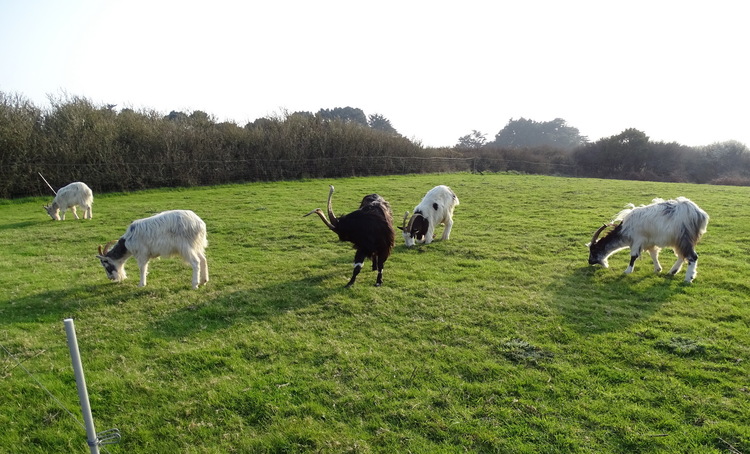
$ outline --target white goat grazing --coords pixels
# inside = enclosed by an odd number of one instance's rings
[[[453,191],[448,186],[440,185],[429,190],[420,203],[416,206],[412,215],[408,222],[409,212],[404,215],[403,225],[397,228],[403,231],[403,235],[407,248],[415,245],[415,240],[429,245],[433,240],[435,227],[440,224],[445,224],[442,240],[449,239],[453,223],[453,214],[455,206],[459,205],[459,200]]]
[[[617,215],[614,221],[622,221],[605,236],[597,241],[600,234],[604,229],[615,224],[605,224],[596,231],[589,246],[590,250],[589,265],[598,264],[608,268],[608,257],[619,250],[629,247],[631,256],[630,263],[624,273],[629,274],[633,272],[636,260],[644,250],[650,253],[654,266],[654,271],[658,273],[662,270],[658,256],[661,247],[671,247],[678,258],[669,273],[673,275],[680,271],[685,260],[689,261],[685,278],[685,282],[692,282],[696,275],[698,255],[694,247],[706,231],[709,218],[708,214],[687,198],[679,197],[675,200],[654,199],[650,205],[636,207],[631,204]]]
[[[53,220],[65,220],[65,212],[70,207],[76,219],[80,219],[77,213],[76,206],[79,206],[85,210],[84,215],[85,219],[92,219],[93,194],[90,188],[85,184],[81,182],[75,182],[69,184],[58,191],[52,203],[43,207]]]
[[[125,233],[117,242],[113,241],[107,244],[103,249],[100,245],[98,258],[105,270],[109,279],[118,282],[127,278],[123,265],[131,255],[136,258],[140,271],[140,280],[139,287],[145,286],[149,260],[156,257],[178,255],[191,265],[193,270],[192,285],[194,289],[208,281],[208,267],[204,249],[208,246],[205,222],[190,210],[173,210],[163,212],[147,218],[133,221]],[[110,249],[111,244],[116,245]]]

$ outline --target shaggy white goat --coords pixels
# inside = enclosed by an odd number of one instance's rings
[[[408,222],[409,212],[404,215],[403,225],[397,228],[403,231],[403,235],[407,248],[415,245],[415,240],[429,245],[433,240],[435,227],[440,224],[446,224],[442,236],[442,240],[449,239],[453,223],[453,214],[455,206],[459,205],[459,200],[453,191],[448,186],[440,185],[429,190],[420,203],[416,206],[412,215]]]
[[[103,248],[100,245],[98,258],[105,270],[109,279],[118,282],[126,279],[124,264],[131,255],[137,260],[140,271],[140,280],[139,287],[145,286],[150,258],[178,255],[191,265],[193,270],[192,285],[194,289],[208,281],[208,267],[204,249],[208,246],[205,222],[190,210],[173,210],[163,212],[147,218],[133,221],[123,236],[116,242],[112,241]],[[111,244],[116,245],[110,249]]]
[[[685,260],[689,263],[684,281],[692,282],[696,275],[698,255],[694,247],[706,231],[709,218],[708,214],[687,198],[679,197],[675,200],[654,199],[650,205],[636,207],[631,204],[617,215],[614,221],[621,221],[612,231],[597,241],[599,234],[606,228],[615,224],[605,224],[596,231],[589,246],[590,250],[589,265],[598,264],[608,268],[608,257],[621,249],[630,247],[631,261],[624,273],[629,274],[633,272],[636,260],[644,250],[650,253],[654,266],[654,271],[658,273],[662,270],[658,256],[661,247],[671,247],[678,258],[669,273],[673,275],[680,271]]]
[[[69,184],[58,191],[52,203],[43,207],[53,220],[65,220],[65,212],[70,207],[76,219],[80,219],[77,213],[76,206],[79,206],[85,210],[84,215],[85,219],[92,219],[93,194],[90,188],[85,184],[81,182],[75,182]]]

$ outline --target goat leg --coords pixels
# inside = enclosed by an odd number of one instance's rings
[[[382,285],[383,279],[382,277],[383,275],[384,264],[388,257],[384,258],[383,259],[383,255],[378,254],[377,257],[378,262],[377,269],[378,273],[376,282],[375,286],[378,287]]]
[[[360,272],[366,258],[366,254],[363,252],[358,250],[355,255],[354,263],[354,267],[352,276],[350,280],[345,287],[351,287],[355,282],[357,276]]]

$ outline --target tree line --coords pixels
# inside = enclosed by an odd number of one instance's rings
[[[480,170],[498,171],[513,170],[518,171],[584,177],[738,185],[750,185],[750,151],[745,144],[735,141],[720,142],[700,147],[690,147],[674,142],[651,141],[645,132],[630,127],[616,135],[591,142],[576,129],[559,118],[550,121],[542,122],[521,118],[510,120],[507,125],[496,134],[495,140],[488,142],[485,134],[475,130],[470,134],[460,137],[455,147],[464,155],[476,158],[475,166]]]
[[[634,129],[591,143],[561,119],[545,122],[512,118],[490,143],[477,131],[461,138],[454,147],[429,148],[402,136],[383,114],[366,115],[361,109],[350,107],[288,113],[258,119],[241,126],[232,122],[219,122],[205,111],[171,112],[167,115],[151,110],[116,109],[113,105],[99,105],[76,95],[50,99],[50,107],[41,109],[21,95],[0,92],[0,198],[48,195],[49,190],[37,174],[42,173],[56,189],[73,181],[84,181],[97,192],[126,191],[157,187],[207,185],[251,181],[457,171],[507,171],[572,176],[750,185],[750,154],[743,144],[729,141],[695,149],[674,143],[651,142],[644,133]]]
[[[449,161],[426,161],[445,154],[438,150],[429,150],[403,137],[380,115],[365,116],[361,110],[350,108],[331,109],[314,114],[305,112],[287,113],[274,117],[262,118],[241,126],[231,122],[218,122],[205,112],[172,112],[166,115],[150,110],[115,109],[113,105],[97,105],[85,98],[73,96],[50,100],[50,108],[42,110],[20,95],[10,95],[0,92],[0,199],[51,193],[37,173],[41,173],[56,189],[72,181],[84,181],[96,192],[128,191],[156,187],[207,185],[237,182],[420,172],[423,165],[429,171],[450,171]]]

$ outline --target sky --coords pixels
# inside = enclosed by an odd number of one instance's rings
[[[0,92],[23,95],[40,108],[50,107],[50,100],[79,95],[99,104],[161,112],[202,110],[220,121],[233,121],[241,126],[262,117],[349,106],[385,116],[401,134],[426,146],[454,146],[460,137],[479,130],[490,141],[512,119],[525,118],[541,122],[561,118],[593,141],[636,127],[654,140],[697,146],[736,140],[750,146],[750,35],[744,1],[632,0],[625,2],[574,0],[453,1],[391,0],[366,1],[348,0],[198,1],[184,0],[0,0]]]

